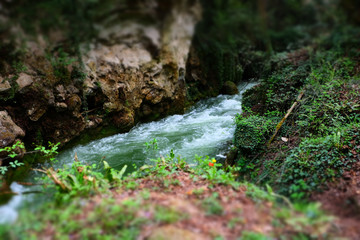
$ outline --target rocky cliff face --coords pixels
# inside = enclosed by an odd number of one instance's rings
[[[118,132],[127,131],[137,122],[152,120],[169,114],[183,112],[186,94],[185,81],[186,64],[195,27],[201,16],[200,2],[184,0],[178,1],[150,0],[152,1],[135,1],[132,5],[130,18],[126,14],[114,12],[103,18],[97,25],[98,35],[91,43],[81,45],[82,58],[75,61],[84,63],[82,71],[72,63],[74,59],[62,51],[64,37],[60,31],[49,32],[48,41],[40,35],[23,43],[24,52],[20,63],[1,60],[0,93],[0,110],[2,114],[0,120],[1,131],[0,142],[6,142],[3,146],[12,144],[17,137],[23,138],[29,143],[47,140],[66,143],[88,129],[97,129],[110,125],[116,127]],[[15,128],[6,127],[10,121]],[[127,16],[118,19],[122,14]]]

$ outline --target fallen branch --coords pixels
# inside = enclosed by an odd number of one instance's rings
[[[277,123],[276,129],[274,133],[267,144],[267,147],[269,147],[269,146],[276,136],[281,127],[285,121],[291,113],[303,96],[304,95],[304,91],[301,91],[296,100],[291,107],[287,112],[286,114],[278,124]]]
[[[84,111],[79,114],[83,115],[81,114],[86,114],[94,111],[100,109],[100,107],[95,108],[90,110]]]
[[[63,182],[59,180],[56,173],[53,168],[50,168],[46,170],[46,174],[49,178],[53,180],[53,181],[56,185],[60,186],[63,191],[68,191],[72,190],[68,188]]]
[[[19,193],[10,191],[4,191],[0,193],[0,195],[19,195]]]
[[[60,186],[63,191],[71,191],[71,189],[65,185],[62,181],[58,179],[56,171],[52,168],[49,168],[44,170],[42,169],[32,169],[32,170],[41,172],[46,174],[56,185]]]
[[[21,182],[17,181],[16,183],[20,185],[27,186],[31,186],[40,185],[42,184],[38,184],[30,182]]]
[[[41,172],[46,174],[46,170],[40,169],[29,168],[31,169],[30,170]]]

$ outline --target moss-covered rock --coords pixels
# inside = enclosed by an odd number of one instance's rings
[[[238,89],[235,83],[230,81],[226,81],[223,86],[221,90],[221,93],[224,94],[230,95],[234,95],[239,93]]]
[[[277,122],[275,118],[268,118],[263,116],[259,116],[253,115],[254,116],[244,117],[239,114],[236,118],[236,128],[234,138],[234,145],[242,152],[248,153],[254,150],[258,149],[265,144],[269,137],[273,132]]]

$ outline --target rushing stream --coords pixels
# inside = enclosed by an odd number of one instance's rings
[[[130,132],[116,135],[93,141],[84,145],[79,145],[61,152],[57,157],[59,166],[66,164],[71,165],[76,153],[80,161],[90,164],[95,163],[99,163],[101,159],[105,159],[112,167],[119,169],[126,164],[130,167],[134,164],[138,166],[145,164],[150,164],[149,159],[158,157],[160,154],[164,156],[170,153],[173,148],[175,155],[179,155],[187,160],[187,162],[192,163],[195,155],[222,158],[227,148],[227,142],[232,139],[234,131],[234,116],[241,111],[241,94],[247,89],[255,85],[255,83],[243,84],[239,86],[240,94],[231,96],[227,95],[221,95],[217,97],[201,101],[190,109],[184,115],[174,115],[155,122],[140,124],[134,127]],[[27,187],[14,183],[11,186],[12,191],[20,193],[11,199],[6,205],[0,206],[0,223],[15,221],[17,214],[17,210],[26,203],[31,205],[31,202],[35,199],[41,198],[41,194],[34,195],[30,194],[25,195],[21,193],[27,191],[32,191],[35,187]],[[150,151],[146,149],[145,144],[155,138],[160,152]],[[34,178],[33,174],[30,178]]]

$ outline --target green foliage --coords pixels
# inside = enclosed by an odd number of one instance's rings
[[[338,128],[353,121],[359,117],[360,104],[356,100],[358,94],[352,86],[346,83],[355,79],[355,76],[351,76],[354,70],[354,62],[348,58],[339,58],[334,63],[328,62],[318,63],[321,65],[314,68],[307,80],[309,83],[307,87],[307,96],[304,100],[302,107],[299,110],[298,117],[296,121],[297,125],[302,128],[302,131],[313,134],[329,134],[334,128]]]
[[[180,169],[184,170],[189,168],[188,167],[187,162],[179,156],[176,157],[173,150],[171,148],[170,154],[166,155],[166,157],[162,156],[156,159],[151,159],[151,161],[155,164],[153,165],[145,165],[139,168],[138,171],[133,172],[131,175],[133,178],[137,178],[152,174],[165,181],[165,177],[170,175],[174,173]],[[148,145],[151,148],[155,146],[157,150],[157,141],[155,138],[152,143]]]
[[[11,77],[5,77],[3,81],[5,82],[8,81],[11,87],[9,91],[5,92],[5,95],[3,92],[0,96],[0,100],[6,101],[10,100],[14,98],[17,91],[19,87],[16,81],[18,79],[18,75],[15,75]]]
[[[308,63],[304,63],[299,67],[292,66],[287,63],[281,63],[281,65],[278,69],[274,71],[268,76],[262,79],[261,84],[254,89],[249,90],[244,94],[243,103],[244,107],[252,109],[258,113],[263,114],[270,111],[276,111],[284,113],[287,111],[296,99],[300,91],[304,85],[307,77],[310,71],[310,67]],[[276,60],[282,62],[285,60]]]
[[[276,215],[279,219],[283,225],[291,226],[296,234],[295,233],[294,239],[327,239],[328,235],[327,230],[330,224],[333,222],[334,218],[325,214],[321,208],[319,203],[297,203],[293,205],[293,209],[289,208],[284,208],[276,212]],[[297,211],[299,214],[294,215],[293,210]],[[306,228],[307,230],[312,229],[307,234],[306,232]]]
[[[86,219],[81,219],[82,211],[82,202],[71,202],[64,208],[55,208],[51,204],[47,204],[43,209],[46,210],[46,214],[36,215],[28,213],[25,217],[31,221],[25,221],[12,227],[12,232],[6,232],[7,239],[13,240],[22,239],[37,239],[41,236],[45,237],[50,227],[57,230],[54,234],[54,239],[68,239],[71,235],[75,234],[83,239],[120,239],[127,240],[136,238],[140,231],[141,226],[148,222],[148,219],[136,215],[140,205],[135,201],[125,201],[121,203],[116,203],[114,199],[110,198],[104,198],[101,204],[96,205]]]
[[[5,175],[9,168],[9,167],[14,168],[16,168],[24,165],[24,163],[23,162],[19,162],[19,159],[23,157],[23,155],[30,154],[39,153],[43,155],[43,158],[49,160],[54,161],[55,159],[55,155],[58,153],[57,150],[60,143],[55,144],[50,142],[49,143],[49,148],[47,148],[43,146],[38,146],[33,150],[35,151],[25,152],[25,148],[24,143],[20,142],[22,141],[18,141],[11,146],[10,146],[3,148],[0,149],[0,152],[6,152],[7,156],[1,160],[3,161],[7,160],[8,165],[4,165],[0,166],[0,178],[2,176],[1,175]]]
[[[127,167],[126,164],[119,172],[111,168],[106,161],[103,161],[105,174],[97,170],[101,167],[95,164],[89,165],[83,164],[78,161],[74,161],[70,167],[66,165],[62,168],[55,171],[51,168],[45,170],[46,175],[42,178],[48,188],[56,188],[55,196],[59,203],[67,202],[75,197],[92,195],[106,190],[112,186],[112,184],[119,183],[122,179]]]
[[[290,135],[299,134],[311,137],[303,138],[298,146],[290,151],[284,149],[282,154],[277,154],[275,159],[270,160],[258,159],[249,160],[245,155],[239,158],[238,164],[241,168],[241,172],[247,174],[252,180],[266,182],[277,185],[277,190],[284,194],[289,194],[293,198],[299,200],[304,199],[308,192],[315,190],[329,181],[342,176],[343,172],[351,167],[357,158],[358,151],[356,147],[359,141],[357,132],[358,126],[359,107],[357,99],[358,94],[357,87],[344,84],[344,80],[348,81],[353,78],[350,73],[353,72],[353,64],[351,60],[341,58],[334,61],[335,63],[326,62],[319,65],[314,64],[308,78],[306,78],[305,92],[306,96],[302,101],[300,107],[293,113],[294,125],[282,129]],[[243,142],[254,139],[255,133],[248,134],[241,132],[234,132],[241,137],[246,136]],[[239,118],[251,124],[256,121],[251,116]],[[268,102],[266,106],[281,106],[275,101]],[[278,112],[270,112],[261,117],[263,119],[267,116],[278,115]],[[271,86],[269,82],[263,86]]]
[[[346,56],[353,58],[359,57],[359,52],[357,49],[358,43],[359,45],[360,30],[359,26],[357,26],[346,24],[341,24],[336,27],[331,33],[329,37],[325,38],[323,42],[321,42],[321,46],[325,49],[330,49],[336,54],[335,57],[339,57]]]
[[[275,111],[286,112],[290,107],[295,100],[298,94],[300,89],[303,85],[306,78],[308,74],[308,67],[304,66],[297,68],[294,71],[293,67],[287,67],[278,72],[274,72],[271,76],[263,80],[265,85],[267,86],[266,95],[266,99],[267,111]]]
[[[234,138],[234,144],[240,151],[244,152],[248,152],[259,149],[267,140],[274,130],[276,126],[279,119],[277,118],[270,118],[254,115],[246,117],[242,116],[243,115],[238,114],[235,119],[236,128]]]
[[[269,240],[272,239],[260,233],[258,233],[247,231],[243,231],[242,234],[241,238],[238,239],[241,240]]]
[[[291,239],[308,239],[313,239],[326,238],[329,225],[333,222],[333,217],[326,215],[324,211],[321,208],[320,204],[316,203],[296,203],[294,204],[284,196],[274,193],[270,186],[267,184],[267,191],[265,191],[253,184],[247,183],[246,187],[247,189],[246,194],[258,203],[266,202],[277,203],[281,200],[287,206],[280,208],[272,208],[271,210],[276,217],[273,220],[273,225],[279,227],[285,228],[286,227],[291,227],[293,234],[291,234]]]
[[[7,154],[7,158],[13,159],[9,161],[9,163],[10,167],[15,168],[16,168],[25,164],[15,159],[18,155],[17,150],[21,151],[26,148],[24,146],[24,144],[20,141],[18,141],[11,146],[9,146],[4,148],[0,148],[0,152],[6,152]],[[8,171],[9,166],[0,166],[0,174],[3,175]],[[3,159],[1,162],[2,163]]]
[[[274,197],[276,196],[272,195],[272,190],[270,191],[265,191],[259,187],[251,183],[247,183],[246,185],[247,191],[246,190],[246,195],[253,199],[256,202],[260,202],[265,201],[274,202],[276,198]]]
[[[208,180],[213,184],[227,184],[239,190],[240,185],[247,187],[246,194],[259,204],[270,201],[273,206],[271,213],[282,227],[286,228],[290,227],[289,236],[294,236],[293,232],[308,235],[313,232],[319,237],[331,220],[322,213],[317,206],[293,205],[287,201],[288,208],[278,204],[275,199],[283,199],[289,201],[282,196],[275,194],[269,186],[266,192],[251,184],[243,185],[236,181],[235,175],[238,169],[234,168],[225,169],[213,159],[197,157],[198,165],[191,169],[180,157],[176,159],[173,152],[165,157],[157,159],[154,166],[144,166],[128,177],[123,178],[124,169],[119,172],[112,170],[105,161],[105,174],[101,173],[95,165],[90,166],[82,164],[76,160],[71,167],[65,167],[56,171],[47,171],[47,177],[51,180],[45,185],[47,189],[53,187],[57,188],[57,194],[62,195],[60,202],[67,204],[56,205],[53,201],[43,206],[37,214],[30,212],[22,212],[21,221],[11,227],[7,226],[0,226],[0,232],[9,239],[31,239],[44,238],[49,234],[57,239],[62,239],[74,234],[85,239],[101,239],[105,238],[128,239],[137,239],[143,226],[150,224],[168,224],[178,222],[190,216],[182,214],[175,208],[151,203],[151,195],[148,189],[143,190],[135,198],[130,196],[120,201],[113,194],[117,195],[127,188],[127,183],[136,183],[136,177],[162,178],[171,174],[177,174],[178,170],[189,172],[194,175]],[[201,201],[200,205],[208,215],[221,215],[225,213],[219,198],[219,194],[214,192],[211,196]],[[244,232],[242,239],[263,239],[258,235]],[[102,196],[101,203],[95,203],[94,198],[87,200],[93,193]],[[232,224],[242,221],[240,219],[235,219]],[[65,190],[60,185],[67,186]],[[56,228],[56,232],[49,231]],[[113,189],[120,186],[118,190]]]
[[[55,144],[50,142],[48,142],[49,145],[47,150],[46,147],[40,145],[35,148],[34,150],[39,152],[43,154],[43,156],[52,162],[56,161],[55,160],[55,156],[58,154],[58,150],[60,143]]]
[[[210,182],[215,184],[219,183],[227,185],[231,185],[235,187],[236,187],[240,184],[235,180],[236,178],[236,173],[240,170],[236,167],[232,167],[230,166],[225,169],[221,163],[216,163],[216,162],[215,158],[210,160],[208,156],[204,158],[196,155],[194,160],[198,163],[196,167],[193,169],[193,173],[197,176],[199,176],[210,181]]]
[[[148,142],[145,142],[145,145],[146,149],[158,150],[158,142],[156,138],[154,138],[154,139]]]
[[[43,0],[35,2],[8,3],[4,3],[4,7],[8,9],[7,13],[13,23],[19,24],[27,33],[32,33],[34,34],[40,31],[46,35],[54,29],[65,31],[67,37],[71,44],[77,44],[77,41],[89,40],[96,32],[93,25],[97,17],[106,12],[112,7],[114,7],[114,1],[107,0],[105,1],[90,0],[74,1],[66,0],[62,1],[50,0]]]
[[[213,0],[207,1],[202,1],[203,7],[203,19],[197,26],[194,39],[194,45],[201,62],[201,70],[208,82],[210,82],[215,89],[220,89],[225,81],[231,81],[236,82],[246,79],[258,78],[266,76],[269,71],[269,64],[273,50],[279,51],[284,51],[292,49],[297,49],[310,44],[313,37],[323,30],[327,30],[324,26],[314,24],[319,20],[316,16],[316,11],[324,7],[320,4],[312,2],[285,0],[277,0],[269,4],[259,1],[238,1],[234,0],[222,1]],[[191,88],[196,88],[195,84],[190,86],[190,94],[199,94]],[[197,87],[202,93],[206,88]],[[330,9],[330,3],[325,6]],[[286,98],[292,96],[282,96]],[[318,26],[314,31],[315,25]]]
[[[127,165],[124,165],[122,169],[119,171],[116,170],[109,166],[109,164],[105,161],[103,161],[104,167],[104,172],[105,170],[104,177],[104,178],[108,180],[111,183],[118,183],[122,180],[127,168]]]
[[[246,92],[243,99],[245,113],[235,121],[237,125],[241,123],[242,127],[248,131],[240,132],[237,126],[234,139],[241,153],[238,162],[240,172],[253,181],[272,184],[276,190],[288,195],[297,200],[304,200],[309,192],[319,189],[330,181],[342,176],[343,172],[351,167],[358,158],[358,130],[360,109],[359,100],[359,75],[358,58],[360,54],[354,47],[355,42],[359,43],[357,36],[359,32],[356,27],[352,30],[345,26],[338,31],[347,33],[343,36],[336,31],[328,38],[322,39],[316,51],[308,49],[300,51],[302,58],[295,61],[288,58],[299,53],[279,54],[273,57],[269,65],[270,74],[262,80],[260,85]],[[258,125],[265,124],[268,118],[283,117],[297,97],[299,91],[304,91],[304,95],[281,129],[272,145],[266,149],[261,149],[266,140],[259,141],[256,131],[250,132],[248,126],[256,125],[257,119],[263,119]],[[238,139],[242,139],[242,144],[259,143],[259,148],[252,144],[249,152],[241,150]],[[292,142],[288,143],[279,137],[291,136]],[[254,150],[264,150],[255,156]]]
[[[208,84],[205,86],[196,80],[186,82],[191,82],[187,94],[189,98],[196,100],[202,96],[213,95],[217,95],[225,82],[230,81],[237,83],[242,80],[244,71],[244,66],[255,62],[249,53],[252,52],[254,44],[249,40],[252,35],[254,27],[253,21],[256,15],[250,5],[246,3],[238,1],[223,1],[211,0],[209,1],[202,1],[203,9],[203,17],[201,22],[197,25],[193,41],[196,51],[196,56],[199,57],[201,63],[200,66],[203,76],[199,76],[207,79]],[[238,34],[239,30],[248,32],[250,34]],[[244,48],[244,51],[239,51],[240,48]],[[241,53],[246,56],[240,56]],[[193,78],[190,74],[188,77]]]
[[[12,65],[13,68],[15,73],[18,74],[22,72],[24,72],[28,69],[27,68],[24,64],[23,62],[19,61],[14,61]]]
[[[63,51],[62,47],[57,51],[56,55],[54,54],[48,54],[47,58],[49,59],[53,68],[53,73],[57,80],[63,83],[69,83],[72,77],[68,67],[72,65],[76,62],[76,58],[71,58],[67,52]],[[77,73],[72,74],[77,76],[75,77],[79,77],[76,75],[80,75]]]
[[[186,215],[182,214],[174,209],[163,206],[157,206],[155,212],[155,220],[156,222],[168,224],[176,222],[187,217]]]
[[[358,133],[359,129],[358,125],[350,125],[339,131],[335,132],[331,135],[323,137],[309,138],[305,138],[298,147],[294,148],[289,154],[284,164],[286,170],[279,180],[284,186],[284,191],[290,193],[293,198],[299,199],[303,198],[304,192],[315,190],[322,184],[337,177],[341,177],[344,171],[351,168],[352,164],[357,160],[357,157],[360,152],[356,147],[360,142],[360,138]]]

